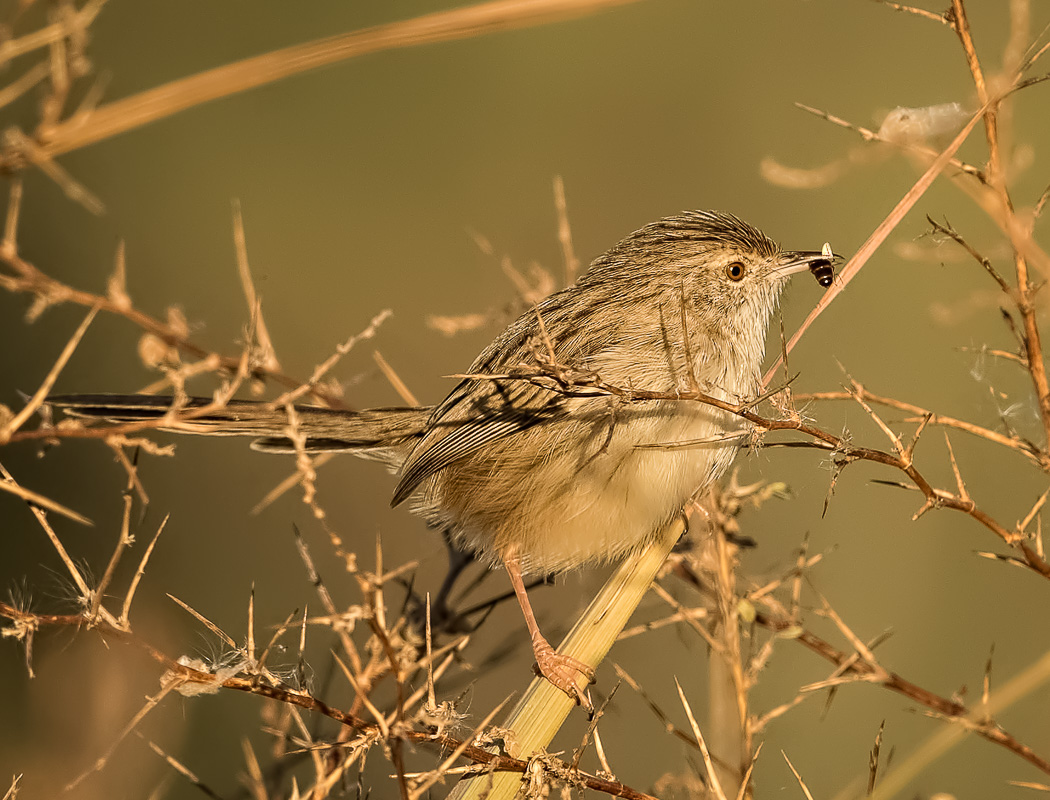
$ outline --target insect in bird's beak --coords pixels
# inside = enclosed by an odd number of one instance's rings
[[[834,262],[842,257],[834,253],[829,243],[825,243],[820,251],[795,251],[784,253],[781,257],[785,260],[779,270],[783,275],[791,274],[809,269],[819,284],[825,288],[830,287],[834,279]]]
[[[822,260],[815,260],[810,263],[810,269],[817,281],[822,287],[827,288],[832,284],[834,277],[834,270],[833,263],[836,257],[829,243],[825,242],[821,250]]]

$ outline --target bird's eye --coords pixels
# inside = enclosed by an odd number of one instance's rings
[[[725,274],[731,281],[738,282],[744,277],[745,271],[745,267],[743,263],[738,261],[734,261],[726,265],[725,270]]]

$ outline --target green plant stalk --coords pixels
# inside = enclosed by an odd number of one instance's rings
[[[625,560],[610,578],[559,646],[557,651],[595,667],[602,661],[648,590],[658,571],[684,530],[684,520],[677,518],[662,530],[652,545],[640,553]],[[503,726],[514,732],[505,742],[509,756],[527,758],[546,749],[575,705],[572,699],[544,679],[535,678]],[[515,796],[523,777],[516,773],[503,772],[464,779],[449,797],[454,800],[508,800]]]

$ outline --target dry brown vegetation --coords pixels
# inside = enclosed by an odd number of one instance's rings
[[[240,62],[105,105],[90,91],[77,109],[67,108],[70,86],[92,79],[85,54],[89,30],[105,2],[53,2],[47,25],[2,42],[0,61],[33,66],[8,72],[0,107],[43,85],[46,97],[36,129],[6,128],[0,163],[10,187],[0,257],[0,288],[32,299],[29,323],[53,305],[82,306],[83,322],[36,391],[19,409],[0,408],[0,464],[4,450],[90,438],[109,448],[126,471],[123,519],[108,561],[85,568],[75,554],[70,527],[89,522],[79,512],[22,484],[1,465],[6,518],[23,512],[13,499],[22,499],[58,555],[74,592],[64,613],[44,613],[29,603],[0,602],[5,648],[23,647],[26,672],[34,674],[34,643],[61,630],[135,648],[147,656],[159,685],[115,739],[97,743],[97,761],[66,788],[80,790],[116,759],[159,757],[207,796],[221,796],[176,754],[151,741],[127,756],[145,718],[175,694],[204,701],[218,692],[243,692],[257,699],[271,747],[264,755],[246,746],[242,770],[253,797],[442,796],[458,784],[457,796],[509,797],[521,786],[526,796],[584,796],[585,790],[620,797],[683,796],[728,799],[764,795],[749,782],[757,759],[778,758],[760,746],[768,726],[814,696],[830,703],[843,686],[862,682],[901,696],[942,725],[929,748],[901,754],[887,771],[882,731],[873,732],[869,780],[849,795],[894,796],[956,737],[977,737],[1044,776],[1017,784],[1050,792],[1050,740],[1030,742],[999,720],[1006,707],[1030,697],[1050,678],[1050,654],[993,691],[990,657],[982,690],[967,699],[897,673],[875,653],[883,638],[858,634],[811,583],[809,575],[826,557],[803,548],[779,576],[758,582],[740,570],[741,509],[765,507],[781,484],[727,485],[695,501],[686,546],[626,572],[651,569],[641,588],[667,606],[665,615],[633,627],[614,626],[592,650],[600,659],[614,640],[645,636],[666,626],[683,626],[701,636],[709,649],[711,693],[722,705],[703,727],[696,719],[696,702],[679,689],[681,708],[664,708],[623,668],[619,691],[640,693],[670,737],[695,750],[698,765],[644,787],[621,784],[602,747],[603,712],[618,692],[608,686],[577,750],[549,755],[545,749],[571,707],[536,684],[507,721],[507,705],[469,709],[461,694],[464,654],[487,627],[451,635],[418,629],[400,584],[417,565],[385,563],[382,545],[370,546],[331,525],[325,509],[336,501],[317,489],[317,472],[328,460],[300,449],[293,474],[269,496],[299,492],[325,542],[354,581],[354,596],[331,592],[318,573],[307,537],[297,535],[301,577],[315,586],[316,603],[274,625],[257,622],[251,595],[244,632],[227,631],[173,596],[208,632],[217,653],[210,659],[188,656],[194,643],[162,643],[131,618],[137,589],[150,578],[150,557],[164,524],[136,542],[136,508],[149,500],[136,463],[142,458],[171,454],[147,435],[157,422],[90,426],[49,416],[46,397],[90,325],[101,315],[118,315],[139,329],[139,354],[159,375],[150,389],[184,397],[208,375],[216,387],[212,406],[172,412],[189,421],[254,386],[271,388],[275,408],[288,408],[289,431],[296,436],[295,401],[338,406],[345,402],[331,374],[342,356],[379,333],[389,313],[379,313],[304,379],[281,371],[254,285],[238,214],[236,245],[250,323],[240,351],[217,352],[200,345],[176,308],[160,319],[135,306],[128,293],[122,252],[103,293],[61,281],[19,249],[19,227],[25,171],[39,170],[61,186],[72,202],[100,212],[103,203],[61,164],[60,155],[155,119],[326,63],[365,53],[578,15],[617,2],[496,2],[337,37]],[[930,218],[930,235],[950,242],[988,275],[1016,346],[986,352],[1024,372],[1043,428],[1036,439],[1002,424],[981,424],[870,391],[859,378],[823,392],[793,393],[790,369],[770,368],[766,396],[736,407],[698,392],[677,399],[712,404],[735,413],[754,426],[751,447],[808,447],[833,464],[829,501],[843,471],[862,461],[880,465],[880,478],[916,493],[915,517],[937,513],[969,518],[988,533],[985,557],[1044,581],[1050,580],[1040,517],[1049,491],[1029,500],[1019,519],[1006,518],[982,505],[951,450],[954,436],[973,436],[1012,452],[1043,479],[1050,468],[1050,393],[1040,329],[1050,258],[1037,237],[1050,190],[1023,201],[1013,196],[1010,142],[1004,141],[1001,119],[1016,103],[1037,102],[1050,62],[1046,31],[1030,32],[1028,2],[1009,3],[1013,36],[1000,63],[975,47],[963,0],[941,14],[887,2],[883,5],[953,30],[972,78],[978,104],[942,132],[922,128],[869,130],[823,112],[816,113],[920,165],[920,178],[848,262],[811,316],[814,320],[845,288],[935,180],[950,182],[972,200],[998,231],[1009,258],[987,258],[963,231]],[[803,686],[776,708],[756,709],[751,697],[776,651],[802,647],[828,663],[826,679]],[[508,376],[574,393],[605,394],[627,402],[656,396],[642,388],[618,386],[542,359]],[[880,434],[861,438],[823,421],[831,403],[855,403]],[[815,174],[770,163],[763,166],[770,180],[809,186],[850,167],[842,165]],[[311,679],[310,647],[320,637],[337,670],[325,686]],[[578,269],[563,190],[556,192],[566,275]],[[625,621],[641,598],[618,594],[591,607],[587,618],[608,618],[615,605]],[[933,436],[945,441],[951,481],[940,481],[944,466],[919,447]],[[987,149],[980,164],[961,161],[958,150],[982,131]],[[524,734],[517,725],[532,714],[546,719],[547,733]],[[408,405],[417,401],[385,362],[382,369]],[[386,760],[384,784],[373,770],[362,786],[365,761]],[[484,322],[482,315],[440,323],[456,329]],[[817,617],[833,623],[835,640],[814,631]],[[123,585],[119,565],[130,558],[137,565]],[[781,348],[787,363],[804,327]],[[791,767],[807,797],[805,772]],[[664,537],[669,552],[678,530]],[[62,748],[61,737],[40,747]],[[6,796],[19,793],[17,776]]]

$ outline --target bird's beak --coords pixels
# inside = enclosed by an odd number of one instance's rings
[[[834,263],[842,258],[831,250],[830,245],[825,244],[824,248],[820,251],[789,251],[781,254],[775,271],[785,277],[802,271],[811,270],[820,285],[826,287],[830,286],[834,277]]]

